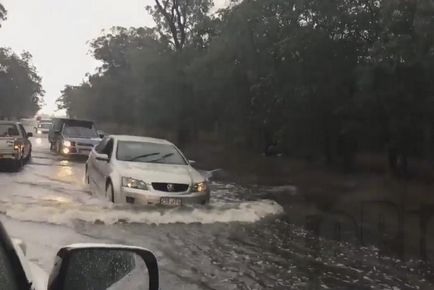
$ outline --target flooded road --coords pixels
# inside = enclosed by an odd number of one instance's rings
[[[297,189],[289,185],[277,187],[243,186],[234,183],[212,182],[212,199],[210,205],[197,207],[174,209],[134,208],[128,205],[114,206],[109,202],[91,195],[83,181],[84,161],[64,159],[51,153],[46,138],[33,138],[33,157],[31,162],[19,173],[0,172],[0,207],[1,219],[12,236],[22,239],[27,244],[27,257],[49,273],[56,252],[62,246],[78,242],[103,242],[128,244],[146,247],[156,254],[160,264],[161,289],[366,289],[432,289],[433,285],[427,279],[432,273],[421,261],[412,259],[401,260],[385,255],[374,246],[363,246],[351,239],[333,240],[318,237],[295,221],[302,218],[296,213],[314,211],[307,204],[297,207],[281,203],[282,196],[290,196],[297,200]],[[352,235],[352,229],[343,227],[338,233]]]

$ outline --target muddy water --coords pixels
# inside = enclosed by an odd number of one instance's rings
[[[310,204],[290,185],[275,187],[243,186],[213,181],[212,186],[213,197],[210,206],[170,209],[133,208],[128,206],[114,206],[106,201],[90,195],[83,183],[83,161],[64,160],[50,153],[45,140],[34,139],[35,152],[33,160],[22,172],[16,173],[5,172],[0,174],[0,210],[3,222],[12,234],[24,240],[28,246],[28,257],[48,272],[57,249],[63,245],[75,242],[112,242],[143,246],[155,252],[159,260],[161,271],[162,289],[403,289],[429,289],[433,286],[426,278],[431,276],[429,268],[417,259],[400,260],[384,253],[380,248],[360,243],[358,228],[353,227],[348,214],[334,213],[318,221],[315,217],[322,216],[315,206]]]

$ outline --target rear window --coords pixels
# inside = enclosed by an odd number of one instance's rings
[[[0,137],[12,137],[19,136],[19,132],[17,126],[13,124],[0,124]]]

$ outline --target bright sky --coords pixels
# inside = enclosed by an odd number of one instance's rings
[[[66,84],[76,85],[80,83],[87,72],[94,72],[98,64],[89,53],[88,41],[98,37],[103,29],[108,29],[113,26],[135,27],[142,26],[150,26],[154,23],[145,10],[145,6],[153,3],[153,0],[0,0],[8,11],[8,18],[3,24],[0,30],[0,47],[11,47],[15,52],[19,53],[25,50],[30,52],[33,56],[33,62],[43,80],[43,87],[46,92],[45,98],[46,104],[42,111],[46,113],[53,113],[56,109],[55,101]],[[217,0],[216,4],[221,4],[229,0]]]

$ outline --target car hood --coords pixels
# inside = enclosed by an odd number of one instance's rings
[[[64,140],[67,140],[73,142],[87,144],[96,145],[100,143],[101,139],[99,138],[75,138],[64,136]]]
[[[148,183],[156,182],[167,183],[171,183],[190,184],[204,181],[206,179],[201,174],[189,165],[176,165],[162,164],[138,162],[129,162],[119,161],[118,166],[120,175],[124,177],[129,177],[142,180]]]

